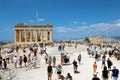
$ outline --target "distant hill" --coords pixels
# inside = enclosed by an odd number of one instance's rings
[[[120,41],[120,37],[108,37],[100,36],[103,37],[103,41],[106,42],[106,41],[109,42],[116,42]],[[84,41],[86,39],[84,38],[72,38],[64,40],[67,41],[65,40],[77,41]],[[89,37],[88,36],[88,38],[89,38]]]
[[[120,41],[120,37],[103,37],[103,41],[113,42],[117,42]]]

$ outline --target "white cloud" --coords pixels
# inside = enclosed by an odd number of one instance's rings
[[[35,21],[31,19],[30,22],[33,23]]]
[[[120,23],[117,23],[116,26],[119,27],[120,27]]]
[[[69,26],[68,28],[66,27],[58,27],[53,29],[57,32],[62,32],[60,33],[66,32],[70,32],[72,30]]]
[[[105,35],[110,36],[120,36],[120,21],[119,23],[113,22],[109,23],[99,23],[88,25],[88,23],[86,27],[86,25],[78,26],[80,25],[74,26],[73,24],[73,27],[66,26],[62,26],[54,28],[54,32],[57,34],[60,34],[55,36],[61,36],[66,38],[66,37],[70,38],[68,37],[79,37],[94,36],[107,36]]]
[[[107,31],[112,32],[117,32],[115,31],[120,30],[120,27],[117,26],[120,26],[120,23],[115,24],[117,23],[112,24],[108,23],[99,23],[95,24],[92,24],[88,26],[81,26],[72,28],[70,27],[64,27],[66,26],[62,27],[58,27],[54,29],[58,32],[70,32],[68,33],[73,32],[78,32],[76,33],[85,32],[99,32],[99,33]]]
[[[120,23],[120,19],[116,20],[115,19],[115,23]]]
[[[86,25],[88,23],[85,22],[81,22],[82,25]]]
[[[10,32],[8,33],[14,32],[14,29],[4,29],[5,32]]]
[[[44,21],[46,20],[41,18],[39,19],[37,20],[39,21]]]
[[[73,21],[74,24],[78,24],[80,22],[77,21]]]

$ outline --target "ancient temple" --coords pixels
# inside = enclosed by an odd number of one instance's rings
[[[14,26],[15,30],[15,43],[30,43],[35,42],[33,43],[46,42],[52,42],[52,33],[53,25],[52,24],[40,25],[27,25],[23,23],[19,24],[17,24]]]

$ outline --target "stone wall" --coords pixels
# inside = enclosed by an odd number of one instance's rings
[[[89,38],[90,42],[90,44],[101,44],[103,42],[103,38],[98,36],[94,36]]]

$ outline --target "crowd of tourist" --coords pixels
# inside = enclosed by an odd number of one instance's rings
[[[58,80],[74,80],[70,72],[66,71],[67,76],[65,77],[62,73],[63,69],[62,68],[65,64],[70,63],[74,64],[73,65],[73,69],[74,73],[78,73],[78,66],[81,66],[77,64],[79,63],[80,64],[82,60],[81,61],[82,57],[81,54],[78,54],[78,57],[73,61],[70,60],[70,55],[67,51],[66,53],[64,52],[66,48],[64,47],[66,47],[65,43],[58,45],[58,50],[61,54],[60,55],[60,60],[61,64],[56,65],[56,60],[57,60],[56,56],[53,56],[53,57],[46,52],[46,46],[48,46],[52,44],[41,44],[37,46],[35,45],[27,47],[29,48],[23,47],[23,48],[18,46],[4,49],[2,49],[6,51],[6,54],[2,55],[2,52],[0,55],[0,69],[4,69],[3,70],[10,68],[7,66],[10,64],[14,64],[14,69],[19,68],[27,68],[31,63],[33,69],[36,68],[38,57],[39,59],[38,54],[40,55],[44,55],[45,63],[47,65],[48,80],[52,80],[53,68],[56,68],[56,71],[55,71],[58,76]],[[108,80],[109,77],[113,78],[113,80],[118,80],[119,70],[115,65],[114,67],[114,62],[111,61],[112,56],[113,57],[117,58],[118,61],[120,56],[120,49],[116,47],[109,47],[98,45],[90,45],[86,50],[88,53],[89,58],[91,58],[95,59],[93,63],[93,76],[92,80],[100,80],[99,76],[98,78],[97,76],[98,72],[97,71],[97,66],[98,68],[97,62],[101,61],[101,64],[102,80]],[[20,55],[19,51],[23,51],[22,52],[20,52],[24,54]],[[75,43],[75,48],[77,47]],[[111,72],[112,74],[109,73]],[[53,44],[51,45],[53,46]],[[2,50],[1,48],[0,50]],[[82,54],[84,54],[83,52]]]
[[[115,47],[111,47],[99,46],[101,45],[97,46],[98,45],[94,46],[89,46],[88,50],[87,48],[88,55],[92,57],[93,58],[95,58],[95,61],[93,65],[93,72],[96,74],[93,74],[94,76],[92,80],[100,80],[97,76],[97,65],[98,67],[97,62],[101,60],[102,64],[101,62],[101,69],[103,69],[102,72],[102,80],[109,80],[110,77],[114,79],[112,80],[118,80],[119,70],[119,68],[118,70],[114,64],[115,63],[111,61],[112,56],[113,57],[118,59],[117,60],[120,60],[118,58],[120,57],[119,55],[120,53],[120,49]],[[110,68],[113,66],[113,69]],[[110,74],[111,71],[112,74]],[[108,55],[108,59],[107,57]]]

